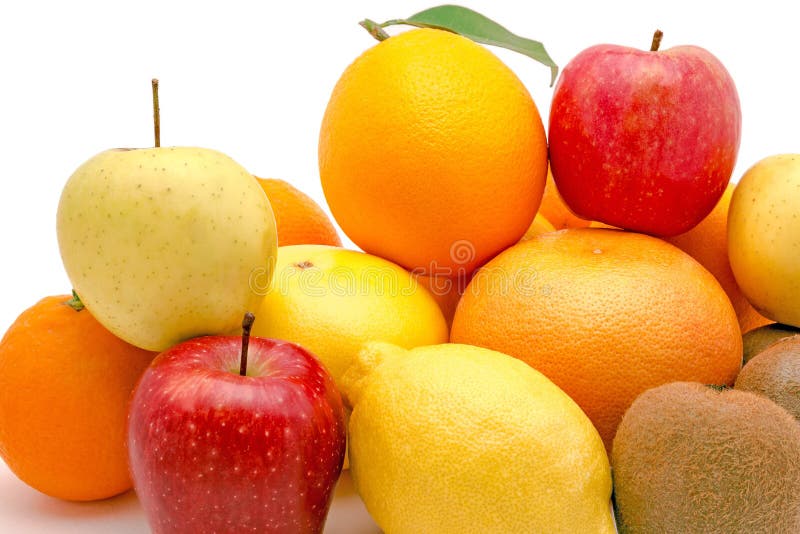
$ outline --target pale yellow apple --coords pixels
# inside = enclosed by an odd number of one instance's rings
[[[729,258],[736,279],[745,296],[761,314],[780,323],[800,326],[800,154],[782,154],[765,158],[746,171],[735,189],[730,205],[728,219]]]
[[[145,149],[113,149],[98,154],[79,167],[65,185],[58,208],[57,227],[59,247],[67,275],[84,304],[103,325],[122,339],[148,350],[161,351],[182,340],[200,335],[236,332],[246,311],[257,311],[270,279],[277,246],[274,216],[267,197],[252,175],[229,157],[214,150],[192,147],[166,147]]]

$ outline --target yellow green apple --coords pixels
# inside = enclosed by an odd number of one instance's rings
[[[800,327],[800,154],[781,154],[764,158],[745,172],[734,192],[729,208],[728,223],[729,258],[734,275],[745,296],[761,314],[780,323]]]
[[[257,309],[270,279],[277,246],[275,222],[269,200],[251,174],[228,156],[214,150],[192,147],[160,147],[144,149],[113,149],[102,152],[82,164],[68,180],[62,192],[57,215],[58,243],[67,275],[84,304],[107,329],[133,345],[159,352],[185,339],[199,335],[229,333],[238,329],[244,312]]]

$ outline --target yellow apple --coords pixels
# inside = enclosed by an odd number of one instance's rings
[[[226,333],[237,330],[246,311],[257,311],[270,279],[277,246],[275,221],[267,196],[250,173],[226,155],[210,149],[191,147],[161,147],[145,149],[114,149],[97,154],[78,168],[65,184],[57,211],[57,232],[60,251],[68,277],[84,304],[107,329],[130,343],[149,350],[162,351],[180,341],[197,335]]]
[[[765,158],[746,171],[736,187],[730,204],[728,220],[729,258],[736,279],[745,296],[761,314],[780,323],[800,326],[800,154],[782,154]]]

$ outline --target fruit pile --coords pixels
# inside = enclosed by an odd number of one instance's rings
[[[103,499],[134,488],[154,532],[322,532],[341,470],[348,469],[366,509],[383,531],[393,533],[640,532],[800,532],[800,154],[768,156],[731,184],[741,133],[741,113],[734,81],[717,58],[705,49],[686,45],[660,51],[660,31],[647,51],[602,44],[582,51],[559,72],[544,48],[463,7],[440,6],[399,21],[361,23],[379,42],[344,69],[322,118],[318,150],[321,185],[337,225],[361,250],[345,250],[333,222],[312,199],[283,180],[258,178],[224,154],[201,147],[160,147],[156,80],[154,86],[155,148],[107,150],[81,164],[64,185],[57,215],[58,244],[73,294],[46,297],[20,315],[0,342],[0,456],[21,480],[49,496],[76,501]],[[524,84],[485,44],[511,47],[549,66],[555,85],[547,130]],[[384,29],[397,23],[418,27],[390,35]]]

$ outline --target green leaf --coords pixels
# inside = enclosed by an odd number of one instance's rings
[[[525,55],[549,67],[551,71],[551,87],[555,81],[558,73],[558,67],[549,55],[541,42],[518,36],[490,19],[470,9],[455,5],[441,5],[417,13],[406,19],[395,19],[379,24],[367,19],[359,23],[366,29],[378,40],[383,40],[389,37],[382,29],[388,26],[403,24],[418,27],[433,28],[453,32],[480,43],[505,48]]]

